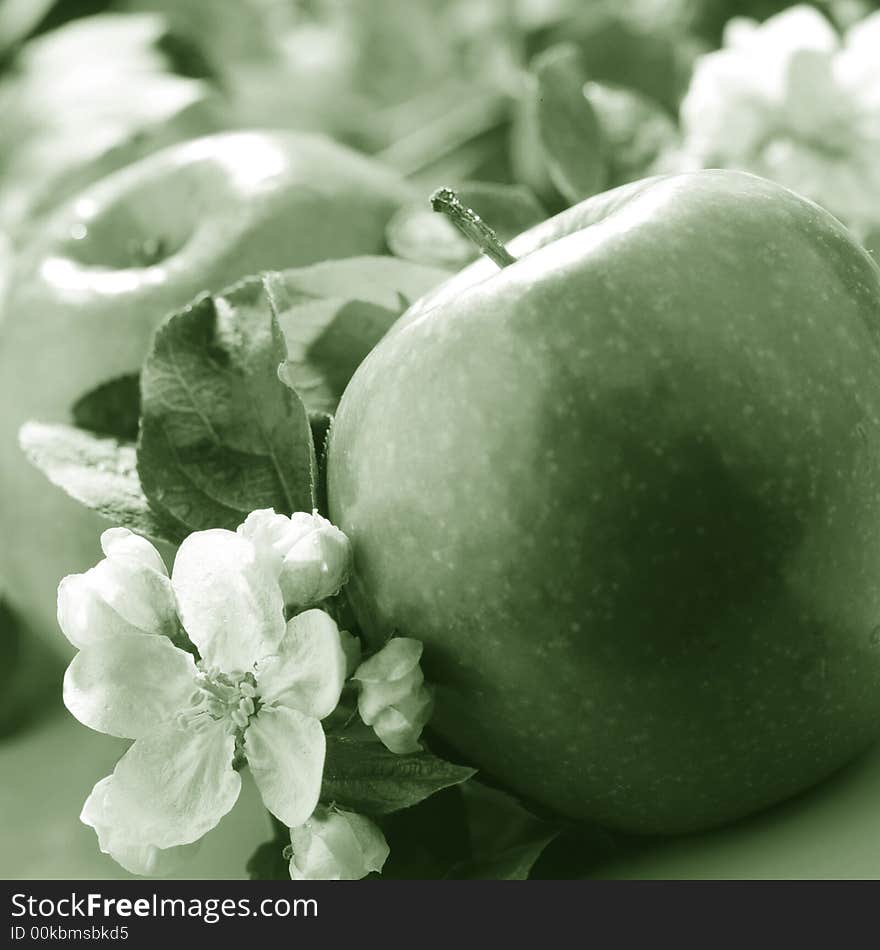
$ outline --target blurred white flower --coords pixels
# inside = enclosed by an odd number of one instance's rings
[[[301,826],[292,828],[290,832],[292,853],[289,866],[291,880],[358,880],[373,872],[381,871],[389,854],[389,848],[381,829],[371,820],[361,815],[334,807],[319,806],[311,817]]]
[[[696,65],[691,83],[680,110],[684,142],[678,168],[723,167],[739,169],[775,180],[826,207],[863,237],[880,223],[880,12],[855,25],[841,38],[827,20],[813,7],[795,6],[761,23],[734,17],[725,28],[723,48],[702,57]]]
[[[347,580],[351,561],[351,545],[346,535],[316,511],[312,513],[298,512],[289,517],[277,514],[271,508],[251,512],[237,532],[252,542],[270,561],[276,571],[286,604],[301,607],[310,606],[335,595]]]
[[[358,666],[353,678],[359,684],[358,711],[364,723],[372,727],[377,736],[390,751],[400,755],[420,750],[419,737],[432,712],[433,700],[430,690],[425,685],[420,663],[423,646],[418,640],[407,638],[392,638],[381,650]]]
[[[320,721],[336,709],[346,675],[346,657],[335,621],[319,609],[304,612],[285,623],[283,599],[275,572],[249,539],[227,530],[200,531],[188,536],[179,548],[170,581],[152,544],[117,528],[103,535],[107,559],[79,579],[65,578],[59,590],[59,611],[65,631],[81,648],[64,675],[64,702],[83,724],[104,733],[135,740],[110,776],[98,783],[84,809],[82,819],[96,829],[101,846],[125,866],[153,872],[175,856],[165,853],[198,840],[232,808],[239,795],[240,779],[237,769],[246,760],[267,808],[289,827],[305,823],[319,801],[326,742]],[[200,654],[200,661],[173,644],[149,615],[150,597],[155,594],[162,603],[162,617],[172,593],[181,624]]]

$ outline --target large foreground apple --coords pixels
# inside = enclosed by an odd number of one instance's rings
[[[413,308],[363,363],[343,396],[328,450],[330,516],[354,540],[355,568],[349,591],[358,617],[370,637],[411,636],[425,640],[427,674],[437,685],[436,730],[484,772],[556,812],[639,832],[677,832],[709,827],[789,796],[838,768],[880,735],[880,270],[829,214],[777,185],[742,174],[712,171],[640,182],[586,202],[511,242],[515,262],[502,269],[482,260]]]
[[[224,133],[173,146],[104,179],[62,208],[17,265],[0,320],[0,576],[29,624],[62,645],[55,623],[55,590],[61,575],[85,569],[99,557],[98,535],[106,524],[68,499],[29,466],[17,447],[17,430],[25,419],[66,420],[71,402],[106,380],[138,369],[154,327],[170,310],[182,306],[202,290],[216,290],[257,271],[303,265],[329,258],[382,252],[386,220],[410,194],[397,178],[367,160],[321,137],[283,133]]]

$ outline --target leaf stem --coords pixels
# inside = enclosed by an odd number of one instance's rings
[[[457,193],[452,189],[445,187],[435,190],[430,199],[431,207],[436,212],[445,214],[464,236],[478,247],[480,251],[501,268],[514,263],[516,259],[509,253],[492,228],[487,225],[479,215],[463,203]]]

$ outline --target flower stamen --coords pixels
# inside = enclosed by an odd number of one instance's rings
[[[240,674],[227,674],[212,668],[199,671],[196,681],[197,688],[190,697],[191,707],[178,714],[177,721],[182,728],[196,726],[206,718],[224,723],[228,732],[241,738],[252,717],[257,713],[260,703],[255,677],[252,673]]]

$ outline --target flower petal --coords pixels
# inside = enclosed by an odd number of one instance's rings
[[[72,661],[64,676],[63,696],[66,707],[83,724],[105,734],[135,739],[154,733],[158,727],[172,723],[176,715],[187,706],[197,671],[192,656],[174,646],[167,638],[145,634],[134,634],[118,639],[111,639],[85,646]]]
[[[756,38],[756,51],[762,53],[768,60],[774,57],[787,56],[800,49],[808,49],[820,51],[830,54],[836,51],[840,45],[840,39],[827,17],[814,8],[805,4],[797,4],[763,21],[754,34]]]
[[[250,513],[245,520],[237,529],[237,533],[251,541],[258,549],[262,549],[274,558],[278,570],[285,554],[298,541],[312,530],[312,520],[310,515],[303,513],[296,513],[289,517],[278,514],[272,509],[259,509]]]
[[[372,724],[382,711],[390,706],[394,706],[417,693],[423,685],[424,679],[421,667],[417,665],[408,673],[400,678],[386,681],[362,681],[358,702],[359,713],[366,724]],[[359,680],[356,672],[354,679]]]
[[[239,534],[252,541],[260,553],[275,568],[286,604],[304,607],[320,602],[337,593],[347,579],[351,561],[351,545],[345,534],[317,512],[297,512],[289,517],[277,514],[271,509],[262,509],[251,513],[237,530]]]
[[[358,880],[372,872],[381,870],[389,854],[389,848],[381,830],[374,822],[359,814],[335,808],[319,807],[305,824],[290,830],[292,853],[289,869],[292,880]]]
[[[359,665],[354,677],[362,682],[384,682],[397,680],[406,676],[419,664],[423,650],[422,642],[413,638],[393,637],[376,654]]]
[[[283,705],[320,720],[329,715],[337,706],[346,676],[347,659],[338,627],[332,618],[324,611],[313,609],[297,615],[288,622],[285,635],[278,647],[278,652],[258,664],[257,678],[260,695],[264,703]]]
[[[344,533],[318,514],[310,515],[312,528],[285,553],[281,567],[280,582],[286,603],[303,607],[320,602],[336,594],[347,581],[351,564],[351,543]]]
[[[375,733],[389,751],[398,754],[406,754],[416,752],[421,749],[419,738],[433,711],[433,695],[427,687],[422,686],[412,694],[394,705],[382,709],[370,723]]]
[[[178,550],[172,572],[172,583],[177,599],[181,622],[206,663],[228,673],[249,671],[261,656],[274,652],[285,631],[281,591],[271,569],[249,540],[233,532],[221,529],[195,532],[185,539]]]
[[[133,557],[128,554],[115,554],[100,561],[96,566],[85,573],[96,594],[124,619],[144,632],[174,634],[177,626],[175,601],[170,581],[166,574],[144,564],[140,557]]]
[[[106,557],[90,570],[64,578],[58,588],[58,622],[68,639],[77,646],[109,637],[116,637],[134,632],[174,635],[178,630],[175,600],[165,566],[157,550],[146,540],[123,528],[112,528],[102,534],[101,541]]]
[[[125,826],[113,826],[107,816],[106,802],[114,777],[108,776],[97,783],[84,804],[80,816],[81,821],[95,830],[101,851],[107,854],[130,873],[143,876],[165,877],[173,873],[193,855],[199,846],[198,842],[192,844],[163,849],[150,845],[133,844],[127,837]]]
[[[313,831],[310,821],[302,826],[291,829],[291,843],[292,853],[289,864],[289,873],[292,880],[328,880],[357,879],[357,877],[343,877],[346,868],[357,861],[356,843],[350,839],[347,843],[351,846],[351,850],[341,853],[335,852],[327,840]]]
[[[303,824],[313,812],[319,801],[326,747],[324,732],[318,720],[286,707],[263,707],[251,722],[245,734],[244,748],[248,763],[264,802],[269,811],[285,824],[291,827]]]
[[[121,617],[109,604],[96,594],[94,588],[86,574],[74,574],[63,578],[59,585],[57,597],[57,615],[59,626],[69,641],[78,648],[107,639],[113,639],[130,635],[141,635],[145,633]]]
[[[375,822],[363,815],[348,811],[344,813],[361,849],[363,856],[364,863],[368,871],[381,871],[390,853],[389,847],[382,831]]]
[[[123,555],[140,561],[144,566],[167,576],[167,568],[159,552],[151,542],[123,527],[114,527],[103,532],[100,541],[102,549],[107,557]]]
[[[392,638],[377,654],[362,663],[354,673],[353,679],[359,683],[358,710],[364,723],[371,726],[386,748],[399,755],[420,750],[419,737],[432,712],[433,702],[432,692],[425,686],[420,663],[423,647],[420,641],[409,638]]]
[[[105,798],[105,806],[108,822],[114,827],[124,827],[127,838],[132,845],[143,846],[151,845],[164,849],[197,841],[230,811],[239,795],[241,783],[240,776],[233,769],[234,737],[227,733],[222,722],[210,721],[196,728],[184,729],[166,728],[149,737],[138,739],[118,762]]]

